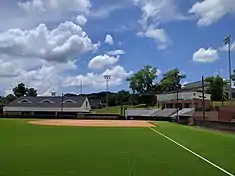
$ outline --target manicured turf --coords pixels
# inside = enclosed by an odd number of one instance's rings
[[[11,175],[24,176],[40,176],[44,175],[57,176],[73,175],[90,176],[152,176],[180,176],[185,175],[202,176],[221,176],[225,175],[217,169],[186,151],[148,128],[134,128],[72,127],[36,126],[38,125],[27,124],[27,120],[0,120],[0,175],[13,176]],[[169,136],[219,165],[229,171],[235,173],[235,136],[231,134],[225,134],[187,127],[166,123],[159,123],[160,126],[154,128]]]
[[[222,106],[222,102],[220,101],[213,101],[213,106]],[[230,106],[231,104],[231,102],[229,101],[224,101],[223,106]],[[235,105],[235,101],[233,99],[232,104],[233,105]]]
[[[121,106],[111,106],[109,107],[105,108],[107,107],[105,107],[101,109],[96,109],[92,110],[95,111],[97,113],[110,113],[108,114],[112,113],[117,114],[121,114]],[[146,109],[146,107],[142,107],[138,105],[134,106],[130,105],[124,105],[123,108],[134,109]],[[157,106],[150,106],[147,108],[157,108]]]
[[[107,113],[111,114],[109,113],[120,114],[121,112],[121,106],[114,106],[110,107],[105,108],[107,107],[105,107],[101,109],[95,109],[93,110],[97,113]]]

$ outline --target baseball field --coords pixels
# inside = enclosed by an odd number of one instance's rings
[[[43,121],[11,119],[0,119],[0,176],[40,176],[44,175],[51,176],[65,176],[69,175],[92,176],[227,176],[225,175],[233,176],[235,173],[235,134],[229,133],[225,133],[192,127],[163,122],[156,122],[152,123],[144,122],[137,122],[133,125],[131,121],[119,122],[115,126],[114,122],[102,121],[87,121],[88,125],[85,121],[66,121],[63,125],[61,121],[51,121],[47,124]]]

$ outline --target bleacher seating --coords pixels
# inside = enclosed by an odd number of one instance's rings
[[[135,117],[139,116],[148,117],[176,117],[177,115],[177,109],[175,108],[166,108],[162,110],[158,109],[130,109],[125,111],[126,117]],[[192,116],[195,112],[195,108],[184,108],[180,110],[179,109],[178,114],[180,116]]]
[[[126,117],[144,116],[157,117],[169,117],[176,112],[176,109],[172,108],[167,108],[162,110],[158,109],[130,109],[125,111]]]
[[[173,108],[166,108],[154,114],[154,116],[161,117],[169,117],[177,111],[177,109]]]
[[[178,111],[178,116],[190,116],[194,115],[195,111],[195,108],[184,108]],[[176,117],[177,116],[177,112],[173,114],[172,113],[171,117]]]
[[[149,110],[144,114],[142,115],[144,116],[155,116],[153,115],[161,110],[159,109],[151,109],[153,110]]]
[[[125,113],[127,117],[134,116],[154,116],[152,115],[159,111],[161,110],[159,109],[128,109],[130,110],[126,110]]]

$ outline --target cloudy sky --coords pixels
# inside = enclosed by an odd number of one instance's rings
[[[147,64],[159,68],[159,79],[161,74],[173,68],[177,67],[188,76],[185,82],[197,81],[203,76],[215,75],[219,71],[224,77],[228,77],[227,48],[223,46],[223,38],[230,34],[235,38],[235,0],[118,0],[1,0],[0,5],[0,90],[2,94],[7,92],[18,83],[22,82],[31,87],[35,87],[41,95],[49,94],[53,89],[59,94],[63,92],[72,92],[79,93],[82,80],[84,93],[101,91],[105,89],[105,81],[103,75],[110,74],[112,77],[110,81],[110,90],[115,91],[122,89],[128,89],[128,83],[124,80]],[[235,68],[235,51],[232,55],[233,65]],[[235,44],[232,39],[232,50],[235,50]]]

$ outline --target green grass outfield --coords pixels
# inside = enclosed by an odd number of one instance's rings
[[[105,108],[107,107],[105,107],[101,109],[95,109],[92,111],[95,111],[97,113],[109,113],[120,114],[121,112],[121,106],[111,106],[109,107]],[[146,107],[138,107],[138,105],[136,106],[128,105],[124,105],[123,108],[134,109],[146,109]],[[151,106],[148,108],[157,108],[157,106]]]
[[[235,105],[235,101],[233,100],[232,102],[228,101],[224,101],[223,107],[224,106],[230,106],[230,105],[234,106]],[[213,106],[222,106],[222,102],[220,101],[213,101]]]
[[[227,175],[195,156],[148,128],[82,127],[71,127],[43,126],[28,124],[26,120],[8,120],[0,119],[0,176],[40,176],[44,175],[57,176],[75,175],[86,176],[220,176]],[[159,126],[153,128],[182,144],[218,165],[231,173],[235,174],[235,135],[211,131],[190,127],[167,123],[158,122]]]

